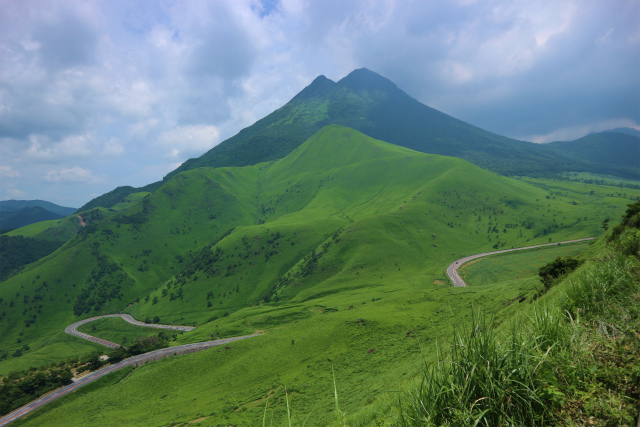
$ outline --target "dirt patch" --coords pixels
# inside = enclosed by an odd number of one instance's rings
[[[202,417],[188,421],[188,424],[194,424],[199,423],[206,420],[211,417],[206,416],[204,417]]]
[[[437,279],[433,281],[433,284],[440,286],[445,285],[446,283],[446,281],[438,279]]]

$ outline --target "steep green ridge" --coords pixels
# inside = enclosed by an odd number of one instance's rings
[[[339,124],[353,128],[375,138],[423,152],[459,157],[502,174],[525,175],[573,170],[576,162],[555,153],[548,153],[538,145],[506,138],[480,129],[422,104],[408,95],[387,79],[367,69],[358,69],[336,83],[323,76],[319,77],[284,106],[220,144],[198,158],[189,160],[169,175],[203,166],[242,166],[284,157],[324,125]]]

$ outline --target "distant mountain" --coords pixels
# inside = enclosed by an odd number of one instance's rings
[[[7,200],[3,201],[0,201],[0,214],[3,212],[14,212],[26,207],[32,207],[37,206],[43,208],[48,211],[52,212],[64,217],[73,214],[76,210],[76,208],[61,206],[47,201],[39,200]]]
[[[458,157],[503,175],[547,176],[567,171],[594,172],[640,179],[640,171],[630,171],[611,163],[600,165],[582,159],[570,150],[550,148],[548,144],[537,144],[512,139],[483,130],[422,104],[401,90],[391,81],[367,69],[357,69],[336,83],[322,75],[318,77],[285,105],[211,149],[200,157],[187,160],[181,166],[164,177],[163,183],[178,173],[201,167],[244,166],[283,158],[325,125],[336,124],[352,128],[372,137],[421,152]],[[86,204],[82,209],[97,207],[111,207],[116,199],[138,191],[155,191],[163,182],[156,182],[141,189],[121,187]]]
[[[640,138],[640,130],[639,130],[632,128],[625,127],[621,128],[617,128],[604,131],[600,132],[593,132],[588,135],[603,133],[608,133],[612,132],[617,133],[621,133],[634,136]]]
[[[25,207],[17,211],[9,212],[3,212],[0,218],[0,230],[13,229],[32,224],[37,222],[63,218],[63,216],[49,211],[39,206],[32,206],[28,207]]]
[[[549,150],[580,161],[589,166],[589,172],[605,174],[610,174],[633,179],[640,179],[640,138],[629,133],[623,133],[608,131],[589,135],[574,141],[554,142],[544,145]]]

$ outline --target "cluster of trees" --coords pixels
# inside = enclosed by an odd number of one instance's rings
[[[82,289],[75,302],[73,308],[75,316],[79,316],[86,312],[93,310],[97,311],[108,301],[122,298],[122,283],[126,280],[130,280],[121,267],[111,260],[105,255],[100,253],[96,247],[93,253],[97,260],[97,266],[92,270],[89,278],[87,278],[87,286]]]
[[[64,368],[53,368],[46,371],[42,371],[26,373],[20,372],[13,372],[6,377],[2,378],[0,385],[0,416],[4,415],[24,405],[37,398],[43,394],[62,386],[70,384],[73,376],[69,367]]]
[[[118,362],[126,358],[159,349],[168,347],[171,340],[175,338],[175,334],[163,331],[162,331],[158,334],[153,336],[140,338],[136,339],[129,347],[119,347],[111,351],[109,358],[110,362]]]
[[[559,257],[539,269],[539,275],[546,291],[548,291],[551,287],[557,283],[568,274],[573,271],[581,265],[582,261],[570,256],[562,256],[564,257]]]
[[[31,238],[20,236],[14,236],[0,235],[0,258],[3,262],[0,262],[0,282],[8,278],[10,275],[23,266],[31,263],[53,252],[61,246],[63,242],[54,241]]]

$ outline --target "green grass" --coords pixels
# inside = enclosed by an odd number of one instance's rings
[[[533,277],[538,277],[538,269],[559,256],[574,256],[586,248],[590,244],[585,242],[540,248],[524,251],[494,255],[472,261],[459,268],[460,276],[471,286],[478,286]]]
[[[265,335],[203,352],[164,360],[136,369],[124,381],[83,397],[82,404],[108,414],[115,424],[163,425],[208,417],[204,424],[260,425],[267,395],[277,424],[286,417],[285,383],[291,408],[304,419],[314,408],[333,408],[331,368],[335,368],[341,409],[354,416],[352,425],[368,425],[380,416],[374,401],[390,402],[421,367],[421,360],[434,358],[436,342],[451,339],[452,325],[470,319],[472,306],[496,312],[498,322],[510,317],[522,307],[514,301],[537,292],[538,280],[504,282],[493,285],[456,289],[440,286],[447,264],[467,254],[596,235],[604,218],[622,214],[629,196],[606,196],[606,187],[590,193],[575,183],[529,183],[492,174],[459,159],[424,154],[376,141],[344,127],[327,127],[281,161],[241,168],[197,169],[176,176],[141,201],[91,226],[54,254],[0,285],[0,346],[12,349],[28,343],[31,349],[21,357],[0,361],[0,373],[45,361],[33,356],[50,350],[48,363],[68,356],[67,337],[61,330],[83,316],[124,311],[139,319],[159,317],[161,323],[195,324],[198,328],[177,338],[181,344],[266,330]],[[78,316],[73,313],[74,304],[105,259],[113,271],[100,276],[100,290],[121,292]],[[71,419],[73,403],[42,414],[40,425],[102,425],[90,417]],[[319,409],[316,425],[336,419]],[[93,292],[94,302],[102,297],[99,290]],[[146,407],[160,408],[149,415]]]
[[[522,292],[531,293],[533,289],[501,288],[479,290],[442,288],[419,292],[408,290],[385,296],[372,292],[349,298],[334,311],[300,305],[282,304],[276,307],[254,307],[238,312],[182,337],[182,341],[206,339],[213,333],[224,336],[231,332],[236,333],[248,326],[261,329],[277,324],[278,328],[270,328],[267,334],[229,345],[230,349],[216,348],[199,353],[167,359],[138,368],[122,383],[104,388],[73,403],[48,411],[36,420],[39,425],[61,424],[68,425],[114,425],[130,423],[142,425],[165,425],[171,422],[186,422],[205,416],[212,417],[201,425],[216,425],[224,422],[239,426],[259,425],[264,414],[264,402],[268,396],[276,426],[283,425],[287,418],[284,388],[286,384],[293,415],[303,420],[313,412],[311,426],[335,421],[335,412],[324,412],[334,407],[332,368],[335,369],[341,410],[351,416],[378,398],[394,398],[420,369],[422,357],[433,353],[437,339],[444,341],[450,337],[453,323],[469,318],[471,306],[503,310],[502,319],[517,308],[507,303]],[[93,422],[92,415],[70,414],[80,407],[109,408],[109,421]],[[150,406],[158,407],[151,414],[142,409]],[[373,295],[383,298],[371,303]]]
[[[640,397],[638,360],[640,339],[640,313],[638,309],[640,252],[625,254],[616,237],[610,231],[608,246],[602,238],[594,245],[598,249],[579,255],[586,263],[554,287],[535,304],[522,311],[512,321],[496,327],[496,323],[480,318],[456,333],[451,346],[440,352],[436,363],[424,367],[421,381],[399,400],[397,424],[404,426],[491,426],[498,425],[621,426],[634,425],[637,417],[637,405]],[[640,226],[640,213],[625,222],[629,228]]]
[[[77,328],[78,331],[122,345],[126,346],[134,342],[136,339],[156,335],[164,329],[161,329],[137,326],[129,323],[120,318],[105,318],[87,323]]]

